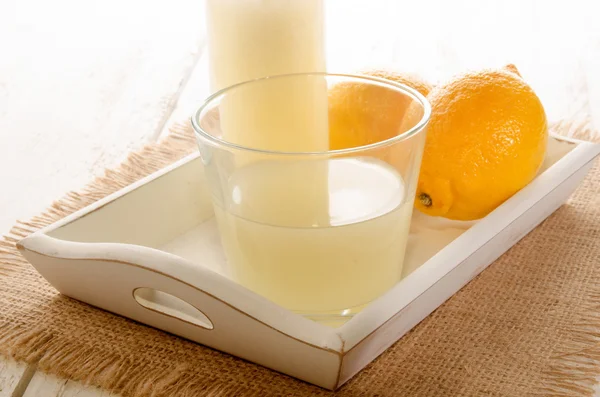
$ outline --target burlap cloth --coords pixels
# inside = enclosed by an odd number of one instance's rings
[[[598,163],[571,199],[541,225],[338,391],[339,396],[579,396],[592,394],[591,388],[600,372],[600,168]],[[17,240],[121,188],[194,150],[194,142],[186,127],[177,127],[169,138],[131,155],[121,167],[96,180],[79,193],[71,193],[57,202],[42,215],[28,222],[19,223],[0,244],[0,353],[37,365],[40,370],[95,385],[128,396],[235,396],[328,395],[332,393],[239,359],[105,312],[60,295],[21,257],[14,245]],[[561,132],[575,135],[568,123],[559,126]]]

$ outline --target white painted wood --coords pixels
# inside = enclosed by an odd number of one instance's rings
[[[66,385],[69,381],[64,379],[59,379],[54,376],[45,374],[41,372],[36,372],[29,384],[23,395],[25,397],[50,397],[61,396],[61,392],[65,389]]]
[[[161,138],[166,136],[173,125],[188,121],[193,113],[203,102],[210,94],[208,74],[208,52],[204,50],[187,83],[182,91],[176,106],[160,135]]]
[[[442,81],[465,70],[502,66],[509,63],[514,63],[542,100],[551,122],[574,117],[583,125],[600,129],[600,28],[597,22],[597,1],[573,0],[568,3],[540,0],[515,0],[484,2],[475,0],[427,1],[370,0],[368,6],[361,0],[328,0],[327,4],[327,60],[330,71],[345,72],[372,67],[394,68],[418,73],[433,82]]]
[[[211,207],[208,199],[179,201],[176,195],[162,197],[161,206],[175,209],[166,215],[155,207],[159,190],[171,192],[180,190],[181,186],[192,186],[198,197],[209,191],[199,172],[200,160],[194,155],[92,205],[21,241],[18,247],[41,274],[63,294],[183,337],[241,357],[326,388],[334,389],[346,381],[485,268],[558,207],[574,190],[600,152],[600,145],[581,142],[555,143],[563,149],[550,151],[554,158],[546,162],[547,168],[529,185],[436,254],[432,251],[424,264],[337,330],[312,322],[273,303],[203,266],[202,256],[197,262],[137,244],[145,244],[158,248],[190,232],[190,222],[204,223]],[[132,296],[140,286],[176,296],[202,312],[190,321],[194,313],[186,305],[172,304],[160,297],[164,294],[148,294],[143,307]],[[167,215],[173,227],[161,228]],[[147,220],[154,215],[157,220],[154,226]],[[137,235],[134,242],[128,235]]]
[[[329,72],[349,72],[376,67],[388,68],[417,73],[435,84],[465,70],[516,64],[524,78],[532,85],[542,100],[551,122],[566,118],[579,120],[579,125],[597,129],[594,136],[600,138],[600,88],[600,29],[594,18],[596,5],[592,1],[575,0],[566,8],[559,2],[549,2],[541,0],[513,0],[501,2],[483,3],[475,0],[457,1],[404,2],[392,0],[371,0],[367,8],[362,0],[326,0],[327,44],[327,61]],[[204,54],[182,95],[174,114],[173,122],[188,118],[193,110],[208,94],[208,57]]]
[[[28,380],[33,373],[31,369],[28,370],[28,366],[27,365],[5,357],[0,355],[0,397],[12,397],[14,393],[22,393],[26,388]]]
[[[23,395],[23,397],[116,397],[117,395],[101,389],[70,380],[60,379],[53,375],[49,375],[38,371],[33,377]]]
[[[0,207],[4,209],[0,215],[0,230],[6,230],[18,218],[29,217],[69,190],[78,188],[108,167],[117,164],[129,151],[157,138],[172,110],[180,93],[203,49],[202,2],[198,0],[179,0],[168,2],[149,2],[141,0],[89,2],[62,0],[47,2],[36,0],[3,0],[0,4],[0,140],[0,180],[3,184],[0,196]]]
[[[213,272],[159,251],[135,247],[119,253],[118,244],[95,244],[99,250],[103,248],[112,253],[107,256],[100,251],[91,252],[86,248],[89,244],[60,242],[45,236],[38,236],[28,241],[39,248],[35,240],[49,248],[56,247],[60,257],[49,256],[45,249],[40,250],[41,254],[28,249],[25,253],[28,260],[36,264],[36,269],[63,294],[146,324],[280,371],[314,384],[330,389],[335,387],[341,359],[342,342],[334,330],[301,317],[280,307]],[[177,297],[197,308],[210,320],[215,329],[210,329],[190,323],[185,317],[175,317],[175,310],[168,310],[170,315],[148,309],[137,302],[132,295],[139,287],[151,288]],[[156,299],[156,305],[163,305],[168,309],[175,309],[162,299]],[[72,258],[95,258],[99,259],[73,259]]]
[[[189,229],[213,216],[209,193],[207,189],[202,167],[199,161],[194,161],[199,155],[193,154],[121,190],[115,194],[100,200],[93,204],[84,211],[79,211],[46,228],[41,232],[48,233],[56,238],[82,242],[99,242],[116,241],[156,248],[170,240],[172,236]],[[79,219],[84,212],[90,212],[85,218]],[[174,185],[177,185],[177,194],[173,194]],[[169,172],[174,168],[179,172],[175,174]],[[145,197],[152,197],[152,200],[144,200]],[[104,211],[95,211],[103,207]],[[190,183],[179,183],[183,181]]]

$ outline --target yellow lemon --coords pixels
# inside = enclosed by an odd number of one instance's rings
[[[382,141],[391,138],[400,132],[404,116],[412,101],[410,97],[383,87],[369,84],[354,82],[345,82],[334,85],[328,92],[329,113],[329,137],[330,149],[334,150],[362,146]],[[432,87],[417,76],[390,71],[381,70],[363,71],[363,75],[387,79],[404,84],[415,89],[426,97]]]
[[[416,207],[426,214],[460,220],[474,220],[485,216],[529,183],[536,175],[544,159],[547,142],[547,122],[543,106],[531,87],[523,80],[514,66],[510,65],[502,69],[479,71],[465,74],[432,91],[428,97],[432,108],[415,203]]]

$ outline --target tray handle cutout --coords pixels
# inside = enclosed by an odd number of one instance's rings
[[[140,287],[133,290],[132,295],[134,299],[138,304],[147,309],[182,321],[206,329],[210,330],[214,329],[213,323],[204,313],[194,306],[183,300],[173,295],[153,288]]]

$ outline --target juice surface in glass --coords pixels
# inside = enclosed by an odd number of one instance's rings
[[[406,198],[405,185],[399,174],[385,162],[368,158],[344,158],[315,161],[271,161],[257,162],[236,170],[229,179],[226,190],[225,207],[217,205],[215,209],[224,247],[236,280],[286,308],[308,315],[332,314],[347,315],[374,299],[400,279],[412,205]],[[326,189],[314,198],[306,192],[314,192],[314,180],[328,180]],[[322,200],[324,194],[329,200]]]

